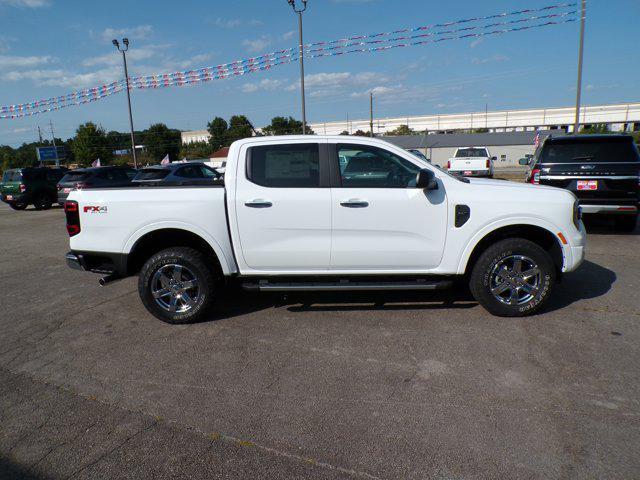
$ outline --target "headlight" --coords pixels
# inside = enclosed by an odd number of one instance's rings
[[[575,226],[579,229],[579,224],[582,217],[582,213],[580,205],[578,200],[577,199],[574,203],[573,208],[573,222]]]

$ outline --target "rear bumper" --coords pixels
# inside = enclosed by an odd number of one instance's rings
[[[65,259],[68,266],[73,269],[106,274],[116,274],[123,277],[127,275],[128,271],[127,267],[128,255],[108,252],[84,252],[70,251],[65,255]]]
[[[628,205],[604,205],[584,204],[579,205],[583,213],[588,214],[607,214],[634,215],[638,214],[638,206]]]
[[[11,199],[8,199],[6,194],[2,194],[1,196],[1,200],[6,203],[16,203],[27,204],[31,202],[31,199],[29,194],[25,193],[20,193],[18,194],[9,194],[10,197],[11,195]]]
[[[492,175],[492,171],[490,170],[448,170],[449,173],[462,176],[469,177],[488,177]],[[470,172],[466,174],[465,173],[465,172]]]

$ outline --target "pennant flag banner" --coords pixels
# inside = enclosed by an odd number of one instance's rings
[[[305,44],[302,48],[305,58],[316,58],[357,53],[369,53],[436,43],[447,41],[486,37],[568,23],[577,21],[576,3],[563,3],[532,9],[527,9],[454,21],[366,35],[353,36],[335,40]],[[192,85],[269,70],[278,66],[298,61],[300,50],[298,46],[224,64],[196,69],[167,73],[130,77],[128,83],[125,79],[59,96],[13,105],[0,106],[0,119],[14,119],[54,111],[71,106],[87,104],[121,92],[126,89],[152,89]],[[498,18],[502,21],[485,23]]]

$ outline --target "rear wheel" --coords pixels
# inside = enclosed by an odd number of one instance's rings
[[[9,205],[12,209],[17,210],[24,210],[27,208],[27,204],[21,203],[9,203]]]
[[[40,193],[35,196],[33,203],[36,210],[46,210],[52,207],[52,201],[50,197],[45,193]]]
[[[638,215],[622,215],[614,218],[615,225],[616,229],[629,232],[635,230],[637,223],[638,219]]]
[[[555,283],[555,267],[551,256],[537,244],[521,238],[514,238],[500,241],[488,248],[479,258],[473,268],[470,279],[470,289],[475,299],[488,311],[494,315],[508,317],[517,317],[529,315],[539,310],[547,299]]]
[[[184,247],[173,247],[159,252],[152,256],[143,266],[139,276],[138,288],[141,299],[148,311],[159,319],[167,323],[176,324],[191,323],[201,318],[211,304],[213,299],[215,279],[212,270],[203,254],[195,249]]]

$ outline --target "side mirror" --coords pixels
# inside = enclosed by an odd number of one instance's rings
[[[496,156],[492,156],[490,159],[493,161],[497,161],[497,157]]]
[[[416,188],[428,190],[434,190],[438,189],[438,185],[437,180],[434,173],[429,169],[421,169],[418,173],[416,179]]]
[[[519,164],[520,165],[525,166],[529,165],[529,159],[525,158],[520,158],[518,162]]]

